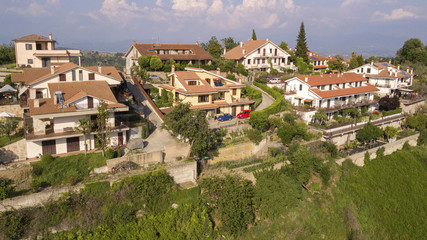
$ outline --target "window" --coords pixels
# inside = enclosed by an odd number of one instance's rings
[[[26,51],[27,50],[32,50],[32,44],[25,44]]]
[[[27,63],[29,64],[33,64],[33,59],[27,59]]]
[[[272,53],[272,49],[270,47],[270,55]]]
[[[59,74],[59,81],[66,81],[66,75],[64,74]]]
[[[37,43],[36,46],[36,50],[42,50],[42,45],[39,43]]]
[[[79,70],[79,81],[83,81],[83,71],[81,70]]]
[[[188,81],[188,85],[193,86],[197,85],[197,81]]]
[[[361,72],[362,74],[364,70],[362,69],[364,68],[361,68]]]
[[[251,64],[251,59],[248,59],[247,63],[250,64]]]
[[[201,95],[199,96],[198,97],[198,101],[199,103],[208,102],[209,100],[209,95]]]
[[[232,95],[236,95],[237,93],[237,89],[232,89]]]
[[[211,82],[210,78],[206,78],[205,80],[210,84]]]
[[[72,70],[72,81],[76,81],[76,74],[75,70]]]
[[[332,90],[332,84],[329,85],[329,90]]]
[[[263,49],[263,55],[264,57],[266,53],[266,49]]]
[[[265,59],[262,59],[262,63],[265,64]]]
[[[95,80],[95,74],[93,73],[89,73],[88,76],[89,80]]]
[[[282,58],[282,63],[285,63],[285,58]]]
[[[275,50],[275,56],[277,56],[277,47]]]
[[[299,89],[301,92],[302,90],[302,84],[300,84]]]
[[[273,61],[274,61],[275,64],[276,62],[276,58],[275,57]]]
[[[260,54],[260,49],[258,49],[258,54]]]
[[[220,108],[217,108],[216,110],[216,114],[220,114],[221,113]]]
[[[371,68],[367,68],[367,73],[370,73],[371,72]]]

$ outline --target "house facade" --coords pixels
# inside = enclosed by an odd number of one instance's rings
[[[310,76],[303,76],[295,77],[285,81],[286,82],[285,93],[286,91],[285,98],[291,102],[294,106],[307,105],[315,109],[324,108],[327,113],[330,119],[335,111],[347,108],[367,106],[372,111],[376,105],[376,101],[374,101],[374,95],[380,90],[369,83],[367,79],[360,75],[353,73],[345,73],[343,74],[333,74]]]
[[[241,98],[241,89],[246,85],[225,78],[219,75],[219,69],[217,73],[210,72],[203,69],[186,67],[185,71],[173,71],[169,76],[170,81],[168,85],[159,85],[159,89],[164,89],[173,94],[175,102],[180,101],[184,103],[191,103],[191,109],[198,109],[206,111],[209,119],[220,114],[227,113],[234,115],[234,116],[241,111],[250,109],[253,107],[254,101],[245,98]]]
[[[309,58],[312,62],[313,68],[314,71],[318,71],[325,70],[328,68],[328,58],[326,57],[321,56],[316,53],[309,51],[308,50],[307,54]]]
[[[56,41],[52,39],[52,33],[49,33],[49,37],[45,37],[37,34],[34,34],[18,38],[12,40],[15,42],[15,47],[16,65],[19,67],[33,67],[31,68],[49,67],[54,64],[70,63],[72,57],[78,57],[80,65],[82,55],[80,50],[55,50],[55,43]]]
[[[293,64],[290,60],[290,54],[278,46],[268,39],[266,40],[250,40],[245,43],[241,41],[239,45],[225,53],[226,49],[224,49],[224,58],[229,59],[235,60],[237,64],[242,64],[246,70],[258,70],[270,72],[271,66],[278,71],[282,71],[282,68],[296,69]]]
[[[412,86],[413,78],[414,74],[412,69],[407,68],[406,71],[400,68],[400,65],[396,66],[392,65],[391,62],[380,62],[376,63],[372,62],[370,64],[366,64],[354,69],[348,71],[348,72],[357,74],[362,75],[368,79],[369,79],[369,83],[377,87],[382,95],[393,95],[397,89],[406,89],[410,86]]]
[[[127,133],[128,127],[121,122],[117,115],[119,112],[128,111],[128,106],[118,102],[114,94],[115,90],[121,83],[123,79],[114,67],[92,67],[84,68],[71,63],[49,68],[34,68],[24,69],[23,73],[12,75],[12,81],[21,82],[25,85],[21,93],[28,95],[28,130],[26,134],[27,148],[27,158],[33,158],[45,153],[56,154],[83,151],[87,145],[88,150],[96,149],[96,129],[97,107],[101,101],[105,102],[109,111],[108,124],[110,131],[110,145],[122,145],[127,143],[128,139]],[[85,144],[83,134],[75,130],[78,120],[83,118],[88,118],[95,125],[88,135]]]
[[[171,59],[177,62],[185,64],[199,64],[210,65],[213,57],[200,46],[198,42],[195,44],[138,44],[134,40],[132,45],[125,54],[124,57],[126,60],[126,74],[128,77],[131,73],[131,68],[134,64],[138,66],[138,58],[142,56],[152,56],[156,55],[163,61],[167,61]]]

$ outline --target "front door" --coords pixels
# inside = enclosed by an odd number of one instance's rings
[[[88,96],[87,99],[88,104],[88,108],[93,108],[93,98]]]
[[[236,116],[236,106],[232,106],[232,115],[235,116]]]
[[[48,140],[46,141],[42,141],[42,153],[43,155],[48,153],[49,154],[56,154],[56,141],[54,140]]]
[[[118,135],[118,145],[121,145],[119,146],[123,145],[123,132],[119,132]]]
[[[67,152],[71,152],[80,151],[79,138],[80,137],[74,137],[72,138],[68,138],[66,139],[67,145]]]

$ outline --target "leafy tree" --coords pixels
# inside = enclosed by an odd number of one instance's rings
[[[379,109],[382,110],[387,111],[394,110],[399,107],[400,107],[400,102],[398,97],[396,96],[390,98],[388,95],[379,100],[378,105],[379,103]]]
[[[371,63],[373,60],[374,64],[376,62],[378,62],[378,60],[376,56],[370,56],[367,61],[369,63]]]
[[[286,42],[282,41],[281,42],[279,46],[280,48],[286,51],[289,51],[288,44]]]
[[[380,147],[376,152],[376,159],[380,159],[384,157],[385,148],[384,147]]]
[[[268,119],[269,115],[264,112],[258,112],[254,111],[256,112],[252,112],[250,116],[249,122],[251,126],[262,131],[265,131],[269,126],[269,121]]]
[[[295,180],[276,170],[266,170],[254,174],[256,178],[256,185],[254,191],[254,204],[262,217],[271,219],[286,214],[287,211],[298,204],[302,197],[301,188]]]
[[[330,142],[324,142],[323,145],[324,148],[329,152],[331,157],[334,158],[338,155],[338,152],[337,147],[334,143]]]
[[[397,136],[398,130],[397,128],[391,126],[387,126],[384,131],[384,133],[387,137],[388,139],[393,138],[396,136]]]
[[[261,142],[263,138],[262,133],[259,129],[253,128],[255,129],[249,129],[247,133],[248,138],[257,145]]]
[[[15,48],[13,43],[9,43],[9,45],[4,44],[0,45],[0,64],[12,63],[15,62]]]
[[[350,55],[350,60],[349,69],[353,69],[363,65],[364,64],[364,60],[362,55],[357,56],[356,52],[352,52],[351,57]]]
[[[299,183],[304,184],[308,182],[311,178],[312,173],[314,166],[314,162],[315,158],[308,150],[305,146],[302,146],[298,144],[291,146],[288,152],[288,158],[291,163],[287,170],[289,174],[294,176],[294,177]]]
[[[231,73],[227,73],[226,78],[231,80],[236,81],[237,80],[235,74]]]
[[[329,70],[336,70],[340,72],[340,73],[345,71],[346,69],[346,65],[343,61],[345,60],[340,56],[336,56],[337,60],[329,61],[328,62],[328,66]]]
[[[101,149],[102,151],[102,155],[105,156],[105,148],[109,145],[110,141],[109,134],[110,136],[110,127],[108,123],[109,113],[108,107],[107,103],[103,100],[101,100],[98,105],[97,108],[98,113],[97,114],[97,127],[96,144],[97,148]]]
[[[316,123],[317,121],[321,124],[324,124],[328,119],[325,109],[321,108],[313,115],[313,118]]]
[[[292,140],[296,132],[294,127],[288,123],[286,122],[284,122],[280,128],[278,130],[277,134],[281,140],[282,144],[286,145],[291,143]]]
[[[223,45],[226,49],[226,51],[228,51],[232,49],[238,45],[238,43],[234,41],[235,40],[231,37],[229,37],[221,39],[221,41]]]
[[[153,56],[147,55],[145,56],[140,56],[138,59],[138,65],[141,67],[139,68],[148,69],[150,68],[151,57]]]
[[[415,38],[411,38],[404,43],[403,47],[398,50],[396,54],[397,58],[400,63],[402,63],[405,61],[415,62],[419,62],[425,64],[426,66],[427,62],[427,47],[423,45],[422,41],[419,39]]]
[[[248,76],[249,74],[245,69],[243,64],[239,63],[237,66],[237,72],[242,75],[244,76]]]
[[[162,69],[163,65],[162,61],[160,59],[157,55],[155,55],[151,57],[150,62],[150,68],[156,71],[157,71],[161,69]]]
[[[296,60],[296,65],[298,69],[301,73],[305,73],[308,70],[312,69],[313,67],[312,65],[305,62],[304,62],[303,58],[299,57],[297,57]]]
[[[85,151],[85,155],[87,155],[87,134],[89,134],[90,133],[93,126],[93,124],[90,120],[89,118],[81,118],[83,119],[79,119],[76,123],[78,125],[74,128],[75,130],[76,131],[83,134],[84,139]]]
[[[297,58],[302,58],[302,59],[305,63],[309,63],[309,59],[307,53],[308,50],[306,36],[304,24],[302,21],[297,39],[296,51],[295,54]]]
[[[10,195],[14,190],[13,182],[12,180],[0,177],[0,200],[3,200],[9,197]]]
[[[383,136],[383,131],[378,127],[370,122],[368,122],[364,127],[357,131],[356,137],[360,142],[367,143],[379,137]]]
[[[9,75],[6,75],[3,81],[0,85],[2,87],[6,86],[7,85],[11,85],[9,86],[15,87],[15,82],[14,84],[11,80],[11,74],[7,74]]]
[[[257,37],[254,29],[253,28],[252,35],[252,40],[257,40]]]
[[[18,126],[18,121],[12,118],[6,118],[6,119],[0,122],[0,133],[7,136],[9,141],[10,141],[10,137],[13,132],[16,132],[17,124]]]
[[[358,66],[360,66],[364,65],[365,61],[364,63],[364,59],[362,55],[358,55],[357,58]]]
[[[320,170],[319,174],[322,180],[323,185],[326,186],[327,186],[329,181],[331,177],[331,170],[329,166],[327,165],[323,165]]]
[[[221,46],[216,37],[217,36],[212,36],[211,38],[206,45],[207,46],[207,50],[212,56],[212,57],[216,58],[220,58],[222,52],[221,50]]]
[[[420,113],[416,114],[407,116],[405,122],[405,126],[411,128],[415,129],[419,131],[423,130],[427,128],[427,117],[425,114],[421,114]]]
[[[223,179],[217,176],[210,178],[203,178],[200,183],[201,191],[201,200],[217,211],[221,222],[220,227],[224,232],[231,235],[235,235],[242,231],[246,230],[248,225],[254,221],[253,205],[252,201],[254,194],[254,190],[251,182],[240,177],[227,175]]]

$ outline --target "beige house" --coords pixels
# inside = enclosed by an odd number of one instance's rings
[[[191,109],[198,109],[207,111],[207,116],[210,118],[220,114],[227,113],[234,115],[234,116],[241,111],[250,109],[253,107],[254,101],[245,98],[241,98],[241,90],[245,85],[220,76],[218,70],[216,74],[203,69],[186,67],[185,71],[175,71],[173,66],[172,72],[169,76],[170,81],[168,85],[159,85],[160,90],[161,88],[173,93],[175,102],[180,101],[186,103],[191,103]]]
[[[81,151],[85,149],[84,135],[74,130],[79,119],[88,118],[96,124],[97,107],[101,99],[107,103],[109,111],[108,125],[111,129],[110,136],[110,145],[119,145],[126,144],[128,139],[127,134],[128,127],[123,124],[117,116],[117,112],[128,111],[128,106],[118,102],[114,94],[116,88],[123,80],[118,71],[113,67],[80,67],[72,63],[67,63],[57,67],[45,68],[27,68],[20,74],[13,74],[11,79],[15,82],[23,82],[25,86],[22,94],[28,94],[29,118],[27,122],[31,123],[26,134],[27,146],[27,158],[33,158],[45,153],[58,154]],[[87,137],[86,144],[89,150],[96,148],[96,127]]]
[[[175,60],[177,62],[185,64],[204,64],[206,65],[211,64],[213,57],[199,45],[199,41],[195,44],[138,44],[134,40],[132,45],[125,54],[124,57],[126,60],[126,74],[128,77],[131,73],[131,68],[134,64],[138,66],[138,58],[142,56],[151,56],[155,55],[159,57],[163,61],[167,61],[171,59]]]
[[[19,66],[36,68],[45,67],[50,67],[51,64],[56,64],[67,63],[71,61],[71,57],[79,57],[79,66],[81,61],[80,58],[82,55],[80,50],[55,50],[55,43],[56,41],[52,39],[52,35],[53,34],[49,33],[49,37],[45,37],[37,34],[34,34],[15,39],[12,40],[15,42],[15,47],[16,65]]]

